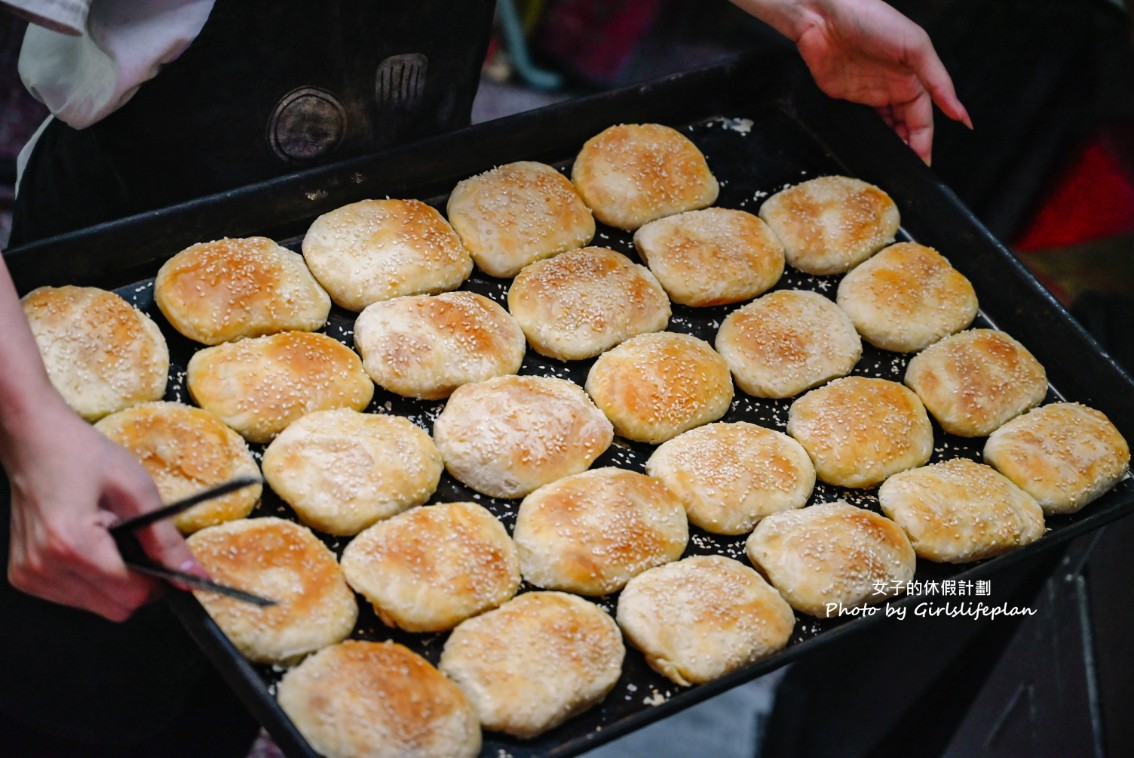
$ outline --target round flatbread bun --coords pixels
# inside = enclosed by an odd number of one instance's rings
[[[605,610],[583,598],[559,592],[526,592],[497,608],[463,622],[452,632],[445,644],[438,668],[461,687],[472,702],[484,728],[522,738],[533,738],[600,702],[620,678],[625,649],[617,624]]]
[[[691,523],[711,533],[733,535],[748,533],[760,519],[774,512],[803,507],[811,495],[816,479],[814,466],[803,447],[788,435],[747,422],[718,422],[689,430],[660,445],[646,461],[646,473],[664,483],[682,502]]]
[[[356,312],[375,302],[405,295],[430,294],[457,289],[471,274],[473,262],[456,233],[438,210],[418,200],[370,199],[349,204],[319,216],[311,225],[302,242],[303,254],[311,271],[337,305]]]
[[[746,542],[746,553],[752,563],[797,611],[820,618],[838,617],[850,610],[883,601],[902,592],[915,573],[916,555],[904,531],[894,522],[881,515],[840,501],[772,514],[759,523]]]
[[[620,589],[629,579],[647,569],[680,558],[689,538],[687,517],[680,501],[660,481],[633,471],[607,467],[572,475],[548,484],[525,497],[519,508],[514,533],[524,580],[544,589],[562,590],[590,596],[604,595]]]
[[[160,401],[140,404],[107,416],[96,423],[95,428],[133,454],[153,478],[164,503],[171,503],[189,497],[213,486],[241,477],[259,479],[260,471],[246,442],[214,415],[199,408],[178,403]],[[260,501],[262,485],[257,483],[199,504],[174,516],[173,523],[184,535],[202,528],[246,517]]]
[[[968,327],[978,312],[978,300],[972,284],[934,249],[915,243],[897,243],[886,248],[848,273],[840,282],[837,292],[837,302],[849,316],[862,337],[870,344],[881,349],[904,353],[919,351],[941,338]]]
[[[648,570],[630,580],[619,596],[616,619],[631,645],[642,652],[651,668],[681,686],[705,683],[769,656],[785,647],[794,628],[795,617],[791,607],[754,569],[725,556],[694,556]]]
[[[267,443],[302,415],[319,410],[334,408],[364,409],[373,397],[374,385],[363,369],[359,356],[340,342],[321,333],[301,332],[283,332],[205,348],[192,355],[187,367],[187,385],[190,395],[197,404],[213,413],[252,443]]]
[[[434,440],[451,475],[476,491],[493,497],[508,498],[522,497],[542,485],[567,475],[583,471],[610,446],[614,436],[611,424],[579,386],[565,379],[530,376],[504,376],[457,388],[434,423]]]
[[[718,419],[726,413],[733,398],[733,384],[727,363],[708,343],[691,335],[672,332],[655,332],[632,337],[598,357],[588,372],[585,389],[611,421],[617,434],[630,440],[659,444],[687,430]]]
[[[935,562],[964,563],[993,557],[1038,540],[1045,532],[1043,512],[1033,497],[991,467],[965,458],[958,458],[895,474],[880,486],[879,497],[882,511],[905,531],[919,557]]]
[[[861,340],[848,316],[832,301],[818,293],[801,290],[780,290],[768,294],[731,312],[720,325],[714,345],[727,362],[738,387],[749,396],[768,398],[787,398],[850,372],[863,354]]]
[[[332,552],[306,527],[274,516],[233,521],[200,530],[187,538],[188,547],[212,579],[277,602],[274,606],[261,607],[211,592],[195,590],[195,596],[235,647],[250,660],[259,663],[289,664],[310,653],[347,638],[358,617],[357,603]]]
[[[508,294],[509,310],[519,323],[533,348],[542,355],[563,360],[579,360],[593,357],[636,334],[665,330],[671,313],[669,299],[659,283],[649,270],[617,252],[602,247],[588,247],[531,264],[516,276]]]
[[[170,362],[167,343],[158,326],[146,315],[115,293],[94,287],[69,286],[41,287],[30,292],[21,299],[22,308],[40,352],[51,383],[71,408],[88,421],[94,421],[106,415],[142,402],[160,400],[166,392]]]
[[[516,549],[503,524],[485,508],[468,501],[418,507],[372,526],[353,539],[344,549],[341,562],[346,578],[354,590],[370,601],[383,624],[413,632],[436,632],[449,630],[465,619],[495,607],[512,598],[520,587],[521,578]]]
[[[351,640],[327,648],[309,657],[282,677],[277,690],[277,702],[311,746],[325,758],[403,758],[410,755],[422,758],[472,758],[481,752],[482,736],[477,717],[464,693],[425,659],[398,643]]]
[[[193,245],[176,254],[160,267],[154,283],[155,303],[175,330],[192,340],[208,345],[284,331],[315,331],[323,327],[329,315],[332,301],[309,271],[302,256],[265,237],[227,238]]]
[[[716,201],[720,188],[703,155],[693,142],[676,130],[660,124],[623,124],[610,127],[585,142],[573,164],[571,180],[596,219],[603,223],[622,230],[633,231],[649,221],[679,212],[704,208]]]
[[[933,430],[925,409],[915,394],[898,383],[882,379],[859,377],[845,377],[808,392],[790,406],[787,433],[800,442],[814,462],[818,479],[832,485],[855,488],[869,488],[877,485],[893,474],[927,463],[933,451]]]
[[[787,263],[798,270],[809,274],[826,275],[844,273],[894,241],[900,225],[900,214],[892,198],[880,188],[855,178],[840,176],[822,176],[787,188],[771,196],[761,206],[758,216],[768,224],[784,246]]]
[[[531,161],[520,161],[500,166],[457,183],[448,200],[447,213],[450,222],[479,269],[493,277],[512,277],[528,264],[590,243],[595,233],[594,219],[568,178],[549,165]]]
[[[1045,398],[1048,387],[1045,369],[1024,346],[1006,333],[992,329],[973,329],[946,337],[914,356],[907,367],[904,382],[919,395],[928,411],[946,432],[964,437],[986,436],[1009,420],[1037,405]]]
[[[263,474],[274,492],[290,506],[303,523],[322,532],[342,536],[354,535],[376,522],[428,501],[437,488],[443,469],[441,457],[428,433],[404,417],[367,413],[345,408],[316,411],[297,419],[269,444],[263,455]]]
[[[378,386],[400,395],[419,399],[434,400],[446,398],[460,385],[518,372],[525,354],[526,340],[519,324],[505,309],[487,297],[467,291],[402,297],[369,305],[355,320],[354,345],[362,357],[364,368]]]
[[[983,451],[984,460],[1032,495],[1047,514],[1074,513],[1103,494],[1128,475],[1130,463],[1130,445],[1103,412],[1078,403],[1053,403],[1032,410],[1006,423],[989,436]]]
[[[635,232],[633,239],[636,249],[674,302],[695,307],[715,306],[745,301],[761,294],[775,285],[783,274],[785,262],[783,246],[767,225],[755,215],[743,211],[721,208],[707,208],[678,214],[649,222]]]

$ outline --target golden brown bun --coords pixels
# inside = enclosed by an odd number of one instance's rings
[[[417,200],[381,199],[355,202],[319,216],[312,224],[302,242],[303,254],[311,271],[337,305],[352,311],[360,311],[372,303],[405,295],[430,294],[457,289],[471,273],[474,264],[455,231],[435,208]]]
[[[803,182],[772,195],[761,206],[758,216],[768,224],[784,246],[787,264],[806,273],[821,275],[844,273],[893,241],[900,225],[899,210],[889,195],[877,187],[857,179],[843,176],[823,176]]]
[[[636,335],[598,357],[589,371],[585,388],[613,424],[616,433],[630,440],[659,444],[691,428],[719,419],[728,409],[733,398],[733,384],[726,361],[706,342],[687,334],[667,332]]]
[[[364,409],[372,399],[374,387],[357,354],[335,339],[319,333],[301,332],[283,332],[277,334],[227,343],[203,349],[193,355],[187,366],[187,387],[194,401],[217,416],[251,442],[262,443],[270,441],[292,422],[312,411],[334,408]]]
[[[504,308],[484,296],[469,291],[459,291],[430,296],[406,296],[369,305],[356,319],[353,344],[362,356],[364,368],[377,385],[402,396],[433,400],[446,398],[460,385],[519,371],[526,349],[526,341],[519,324]]]
[[[278,685],[277,702],[313,748],[327,758],[402,758],[413,755],[422,758],[472,758],[481,752],[482,736],[476,715],[462,691],[425,659],[398,643],[349,640],[319,651],[285,674]]]
[[[936,562],[963,563],[992,557],[1039,539],[1044,533],[1044,514],[1034,498],[991,467],[963,458],[958,458],[896,474],[885,481],[879,489],[879,499],[883,512],[905,530],[918,556]]]
[[[1024,346],[1006,333],[991,329],[973,329],[949,336],[925,349],[910,361],[905,376],[904,383],[916,392],[929,412],[946,432],[965,437],[985,436],[1012,418],[1037,405],[1044,399],[1048,388],[1045,369]]]
[[[990,435],[984,447],[984,459],[1036,499],[1046,514],[1074,513],[1100,496],[1128,475],[1130,462],[1130,447],[1118,430],[1102,412],[1078,403],[1053,403],[1030,411],[1008,422]]]
[[[630,643],[644,654],[650,667],[680,686],[705,683],[767,657],[785,647],[794,628],[795,618],[790,605],[755,570],[735,560],[722,556],[695,556],[648,570],[631,579],[619,596],[616,619]]]
[[[345,576],[354,590],[370,601],[384,624],[413,632],[437,632],[451,629],[463,620],[500,605],[515,595],[521,580],[516,548],[502,523],[486,509],[469,501],[419,507],[378,523],[355,537],[344,549],[341,562]]]
[[[268,517],[238,520],[200,530],[187,538],[187,545],[212,579],[275,601],[277,605],[262,607],[214,593],[195,590],[197,599],[238,650],[250,660],[259,663],[290,663],[305,655],[345,639],[353,629],[358,613],[357,603],[332,552],[308,528],[284,519]]]
[[[485,729],[502,732],[521,738],[532,738],[601,702],[619,679],[625,650],[618,627],[606,611],[582,598],[558,592],[526,592],[498,608],[461,623],[446,641],[438,668],[460,686],[472,702]]]
[[[648,568],[680,558],[688,541],[688,521],[681,502],[660,481],[633,471],[607,467],[579,473],[548,484],[525,497],[519,508],[514,534],[524,579],[538,587],[592,596],[603,595],[620,589],[629,579]]]
[[[259,478],[260,471],[245,441],[211,413],[195,407],[172,402],[149,402],[106,416],[94,425],[97,430],[135,455],[154,480],[164,504],[186,498],[208,488],[239,477]],[[172,521],[184,535],[208,526],[246,517],[260,501],[262,486],[258,483],[199,504],[174,516]]]
[[[818,293],[800,290],[779,290],[765,295],[731,312],[722,322],[715,340],[716,348],[727,362],[738,387],[753,397],[787,398],[850,372],[862,355],[861,340],[848,316],[832,301]]]
[[[155,278],[154,293],[156,304],[175,330],[190,339],[207,345],[290,330],[316,331],[326,323],[331,307],[331,299],[311,274],[302,256],[263,236],[238,239],[228,238],[196,244],[179,252],[162,265]]]
[[[794,402],[789,411],[787,432],[802,444],[815,464],[817,476],[820,480],[838,486],[861,488],[873,487],[895,473],[926,464],[933,451],[933,431],[924,407],[915,394],[896,382],[866,377],[844,377],[809,392]]]
[[[349,408],[315,411],[296,420],[269,444],[263,455],[263,473],[270,486],[308,526],[332,535],[354,535],[376,522],[426,502],[437,488],[443,468],[441,457],[428,433],[406,418],[360,412]]]
[[[92,287],[69,286],[41,287],[30,292],[21,299],[21,304],[40,352],[51,383],[78,414],[90,422],[141,402],[159,400],[164,396],[169,373],[169,353],[165,338],[152,320],[115,293]]]
[[[821,618],[837,617],[846,610],[876,603],[902,592],[915,573],[916,556],[907,536],[897,524],[879,514],[838,501],[774,514],[761,521],[747,540],[746,552],[753,565],[763,573],[796,611]]]
[[[760,519],[774,512],[805,506],[815,484],[815,469],[806,452],[798,442],[782,433],[746,422],[719,422],[692,429],[660,445],[647,460],[646,473],[664,483],[683,503],[691,523],[711,533],[734,535],[749,532]]]
[[[449,220],[479,268],[493,277],[512,277],[528,264],[589,243],[595,235],[595,224],[590,212],[568,178],[551,166],[531,161],[521,161],[503,165],[457,183],[448,200],[447,209]]]
[[[636,231],[633,238],[634,245],[674,302],[695,307],[715,306],[745,301],[763,293],[778,282],[783,273],[785,261],[783,246],[765,223],[756,216],[743,211],[720,208],[707,208],[678,214],[649,222]]]
[[[903,353],[921,350],[941,338],[967,327],[978,312],[977,296],[970,282],[934,249],[914,243],[899,243],[886,248],[848,273],[840,283],[837,292],[837,302],[847,313],[864,339],[877,348]]]
[[[593,357],[634,335],[666,329],[670,315],[669,299],[655,277],[644,267],[615,251],[598,247],[588,247],[531,264],[517,275],[508,293],[508,305],[534,349],[541,354],[562,360],[577,360]]]
[[[632,231],[652,220],[675,213],[707,207],[717,200],[719,186],[699,149],[686,137],[672,128],[658,124],[623,124],[610,127],[585,142],[573,165],[571,179],[582,198],[598,220],[612,227]]]
[[[474,490],[493,497],[511,498],[522,497],[538,487],[561,477],[585,470],[613,442],[613,431],[610,423],[579,386],[565,379],[530,376],[504,376],[458,387],[433,425],[434,440],[451,475]]]

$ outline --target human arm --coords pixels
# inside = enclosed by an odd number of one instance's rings
[[[872,106],[884,120],[927,164],[932,160],[934,103],[945,115],[972,128],[970,117],[957,97],[951,79],[925,31],[882,0],[731,0],[734,4],[764,22],[794,43],[819,87],[830,96]]]
[[[162,590],[159,582],[127,570],[106,527],[116,520],[157,508],[161,502],[152,479],[129,453],[105,437],[73,411],[51,385],[6,266],[0,262],[0,398],[0,459],[11,485],[11,541],[7,576],[14,587],[43,599],[92,611],[111,620],[123,620]],[[191,554],[172,523],[162,522],[137,533],[148,555],[170,567],[196,566]]]

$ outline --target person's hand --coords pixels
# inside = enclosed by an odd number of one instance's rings
[[[118,520],[157,508],[161,503],[155,484],[136,459],[80,418],[59,399],[48,401],[21,435],[17,449],[9,450],[5,460],[12,491],[11,547],[8,570],[9,580],[15,588],[50,601],[84,609],[120,622],[162,592],[162,583],[127,569],[107,528]],[[136,533],[149,556],[170,567],[193,570],[199,568],[172,522],[164,521]]]
[[[737,5],[772,26],[793,41],[819,87],[830,96],[872,106],[884,120],[927,164],[931,163],[933,138],[933,103],[947,116],[972,128],[970,117],[957,97],[951,79],[925,31],[882,0],[733,0]]]

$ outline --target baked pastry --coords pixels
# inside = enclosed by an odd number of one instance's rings
[[[352,536],[378,521],[427,502],[437,488],[443,468],[440,455],[428,433],[404,417],[361,412],[348,408],[314,411],[293,422],[265,448],[262,465],[265,478],[276,494],[287,503],[304,524],[331,535]]]
[[[785,647],[794,628],[795,617],[790,604],[752,568],[730,558],[714,556],[694,556],[648,570],[630,580],[619,596],[616,616],[617,622],[631,644],[643,653],[649,666],[682,687],[705,683],[769,656]]]
[[[562,478],[531,493],[521,502],[513,534],[524,579],[537,587],[592,596],[604,595],[620,589],[629,579],[647,569],[680,558],[688,541],[688,521],[680,500],[659,481],[636,471],[605,467]]]
[[[445,643],[438,668],[461,687],[472,702],[484,728],[522,738],[533,738],[600,702],[619,679],[625,650],[617,624],[604,609],[582,598],[560,592],[526,592],[497,608],[458,624]]]
[[[800,397],[790,407],[786,432],[802,444],[814,463],[818,479],[832,485],[855,488],[868,488],[879,484],[892,474],[926,464],[933,451],[933,430],[925,409],[916,395],[898,383],[882,379],[854,376],[835,380]]]
[[[936,250],[916,243],[897,243],[884,249],[849,272],[840,282],[837,292],[837,303],[849,316],[858,331],[868,343],[881,349],[904,353],[919,351],[941,338],[967,327],[978,312],[978,300],[972,284]]]
[[[355,320],[354,345],[362,357],[364,368],[377,385],[402,396],[431,400],[443,399],[460,385],[518,371],[525,355],[526,341],[519,324],[505,309],[488,298],[468,290],[435,295],[407,296],[369,305]]]
[[[615,251],[599,247],[588,247],[531,264],[515,277],[508,294],[508,306],[533,348],[540,354],[562,360],[577,360],[593,357],[634,335],[666,329],[671,313],[669,299],[655,277],[644,267]]]
[[[758,216],[768,224],[784,246],[787,264],[808,274],[825,275],[844,273],[893,242],[900,225],[900,214],[892,198],[880,188],[858,179],[844,176],[821,176],[779,191],[763,202]]]
[[[693,142],[670,126],[651,124],[622,124],[609,127],[585,142],[575,159],[571,174],[572,182],[598,221],[616,228],[631,232],[649,221],[679,212],[704,208],[716,201],[720,188],[703,155]]]
[[[274,517],[236,520],[203,529],[187,537],[188,547],[212,579],[276,601],[274,606],[261,607],[211,592],[195,590],[194,595],[233,644],[249,660],[259,663],[289,664],[310,653],[345,639],[354,627],[358,612],[356,599],[345,580],[333,553],[307,528],[294,522]]]
[[[837,617],[852,609],[874,604],[903,593],[915,572],[916,554],[905,533],[896,523],[879,514],[839,501],[773,514],[760,522],[746,541],[746,553],[752,563],[797,611],[820,618]]]
[[[402,758],[410,755],[425,758],[472,758],[481,752],[482,736],[477,717],[464,693],[424,658],[398,643],[348,640],[314,654],[281,677],[276,694],[279,705],[313,748],[325,758]]]
[[[260,470],[245,441],[213,414],[195,407],[173,402],[155,401],[140,404],[104,417],[95,424],[95,428],[134,455],[154,480],[163,503],[172,503],[224,482],[241,477],[259,478]],[[173,523],[184,535],[223,522],[246,517],[260,501],[262,486],[258,483],[199,504],[174,516]]]
[[[957,458],[896,474],[882,483],[878,495],[882,511],[905,531],[919,557],[935,562],[962,563],[989,558],[1035,541],[1044,534],[1044,514],[1034,498],[991,467],[965,458]]]
[[[371,603],[384,624],[413,632],[437,632],[447,630],[467,618],[495,607],[512,598],[519,589],[521,578],[516,549],[503,524],[484,507],[467,501],[418,507],[378,523],[356,536],[343,550],[341,564],[349,585]]]
[[[169,370],[169,353],[166,341],[157,325],[146,315],[113,292],[93,287],[41,287],[26,294],[20,301],[52,384],[71,408],[89,422],[141,402],[159,400],[165,395]]]
[[[779,290],[767,294],[731,312],[722,322],[715,340],[715,347],[728,364],[737,386],[749,396],[770,398],[786,398],[848,373],[854,368],[862,354],[861,340],[848,316],[834,302],[815,292],[800,290]]]
[[[346,205],[319,216],[310,226],[302,242],[302,252],[311,271],[337,305],[356,312],[375,302],[405,295],[430,294],[457,289],[471,274],[473,262],[456,233],[438,210],[418,200],[368,199]]]
[[[547,483],[567,475],[584,471],[613,441],[612,425],[579,386],[565,379],[531,376],[504,376],[460,387],[455,391],[434,423],[434,441],[450,474],[472,489],[492,497],[518,498]]]
[[[499,166],[457,183],[449,197],[447,205],[448,219],[475,263],[483,271],[493,277],[512,277],[528,264],[590,243],[595,233],[594,219],[568,178],[551,166],[533,161],[520,161]]]
[[[784,271],[785,259],[783,246],[767,225],[755,215],[739,210],[720,208],[707,208],[678,214],[649,222],[635,232],[633,239],[636,249],[674,302],[695,307],[716,306],[744,301],[760,295],[778,282]]]
[[[943,338],[916,355],[909,363],[903,382],[916,392],[929,412],[946,432],[965,437],[985,436],[1012,418],[1039,404],[1046,395],[1048,388],[1045,369],[1024,346],[1004,332],[992,329],[972,329]]]
[[[691,523],[711,533],[732,535],[748,533],[760,519],[773,512],[803,507],[811,495],[816,479],[814,466],[803,447],[795,440],[777,431],[746,422],[712,423],[685,432],[660,445],[646,461],[646,473],[662,481],[682,502]]]
[[[1032,495],[1047,514],[1063,514],[1076,512],[1100,496],[1128,475],[1130,462],[1130,447],[1118,430],[1102,412],[1079,403],[1052,403],[1032,410],[1006,423],[990,435],[984,447],[984,460]]]
[[[585,385],[586,390],[611,421],[617,434],[631,440],[659,444],[689,429],[718,419],[726,413],[733,398],[733,386],[727,363],[709,344],[691,335],[672,332],[656,332],[634,336],[599,356],[589,370]]]
[[[191,397],[197,404],[215,414],[249,441],[256,443],[267,443],[293,421],[313,411],[332,408],[364,409],[373,397],[374,385],[363,369],[361,361],[356,353],[338,341],[321,333],[301,332],[283,332],[205,348],[192,355],[187,367],[187,386]]]
[[[167,260],[158,271],[154,285],[155,303],[175,330],[192,340],[208,345],[283,331],[315,331],[323,327],[329,315],[332,301],[309,271],[302,256],[265,237],[229,238],[192,245]]]

